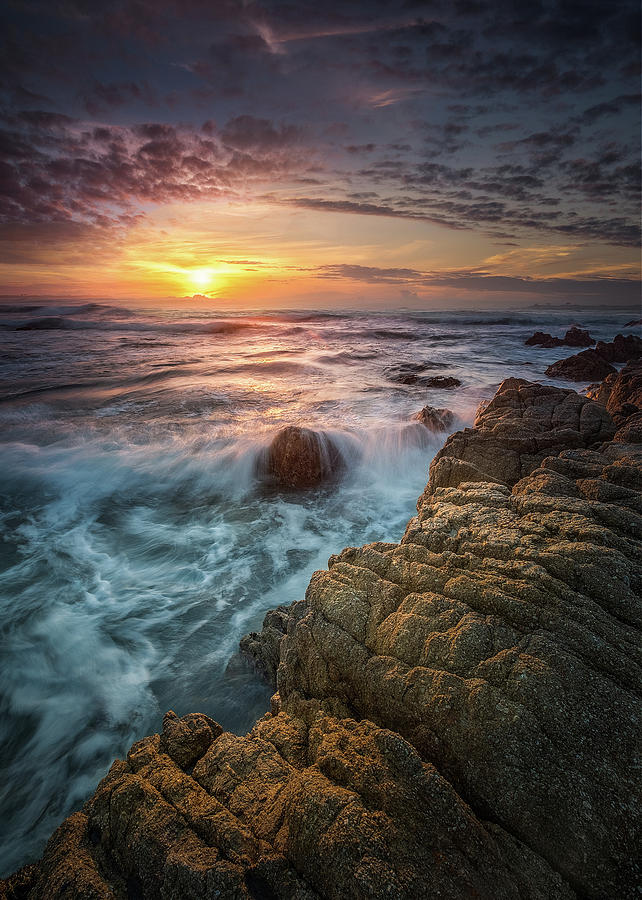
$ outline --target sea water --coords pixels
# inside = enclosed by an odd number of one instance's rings
[[[536,328],[559,334],[576,321],[599,339],[611,339],[632,313],[560,312],[290,312],[214,313],[211,309],[135,310],[105,303],[10,302],[0,306],[0,819],[3,824],[0,876],[37,857],[61,818],[82,805],[112,762],[136,740],[159,729],[165,710],[207,712],[227,729],[243,734],[267,708],[270,690],[237,655],[239,637],[259,627],[267,609],[302,598],[311,574],[345,546],[399,540],[427,479],[429,463],[445,438],[410,420],[426,404],[451,408],[460,427],[472,424],[476,407],[509,375],[547,382],[545,367],[576,350],[526,347],[523,342]],[[298,493],[268,490],[256,480],[256,459],[278,430],[290,423],[330,432],[349,463],[339,484]],[[430,363],[429,375],[455,375],[462,387],[446,390],[391,382],[385,368],[406,363]]]

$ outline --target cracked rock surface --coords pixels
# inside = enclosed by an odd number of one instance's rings
[[[617,432],[605,407],[574,393],[509,379],[470,428],[451,436],[431,467],[431,479],[399,544],[376,543],[331,556],[328,569],[314,574],[304,599],[281,611],[267,643],[272,660],[278,643],[277,693],[268,712],[245,737],[226,733],[206,716],[165,716],[163,731],[132,746],[126,761],[117,761],[83,810],[68,818],[51,838],[41,861],[18,872],[0,888],[3,898],[426,898],[545,899],[635,897],[641,810],[639,774],[641,725],[642,450],[623,421]]]

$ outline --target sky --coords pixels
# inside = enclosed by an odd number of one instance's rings
[[[634,305],[639,298],[640,194],[640,14],[638,0],[428,0],[292,0],[62,0],[5,0],[0,20],[0,295],[100,298],[176,303],[196,295],[198,303],[229,306],[531,307],[537,305]]]

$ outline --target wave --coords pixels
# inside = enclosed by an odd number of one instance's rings
[[[140,314],[127,307],[95,302],[91,302],[80,304],[57,304],[43,303],[39,304],[27,303],[23,304],[17,303],[4,304],[0,300],[0,316],[7,314],[17,315],[38,312],[45,316],[61,316],[95,314],[115,314],[121,317],[136,316]]]
[[[208,335],[231,335],[251,329],[261,329],[271,326],[249,320],[212,320],[204,322],[170,322],[154,320],[150,321],[132,321],[76,319],[59,315],[39,317],[22,322],[13,321],[3,323],[2,328],[16,331],[79,330],[95,330],[105,332],[138,332],[157,333],[165,335],[197,334]]]
[[[316,357],[316,361],[321,363],[328,364],[358,365],[360,362],[378,358],[379,353],[365,351],[347,350],[338,352],[331,354],[324,354]]]
[[[414,332],[406,331],[402,331],[394,329],[374,329],[363,331],[363,337],[372,337],[384,340],[397,340],[402,341],[417,340],[425,336]]]

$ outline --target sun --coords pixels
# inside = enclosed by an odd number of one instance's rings
[[[188,274],[190,280],[194,287],[202,290],[209,287],[213,279],[213,271],[207,268],[191,269]]]

